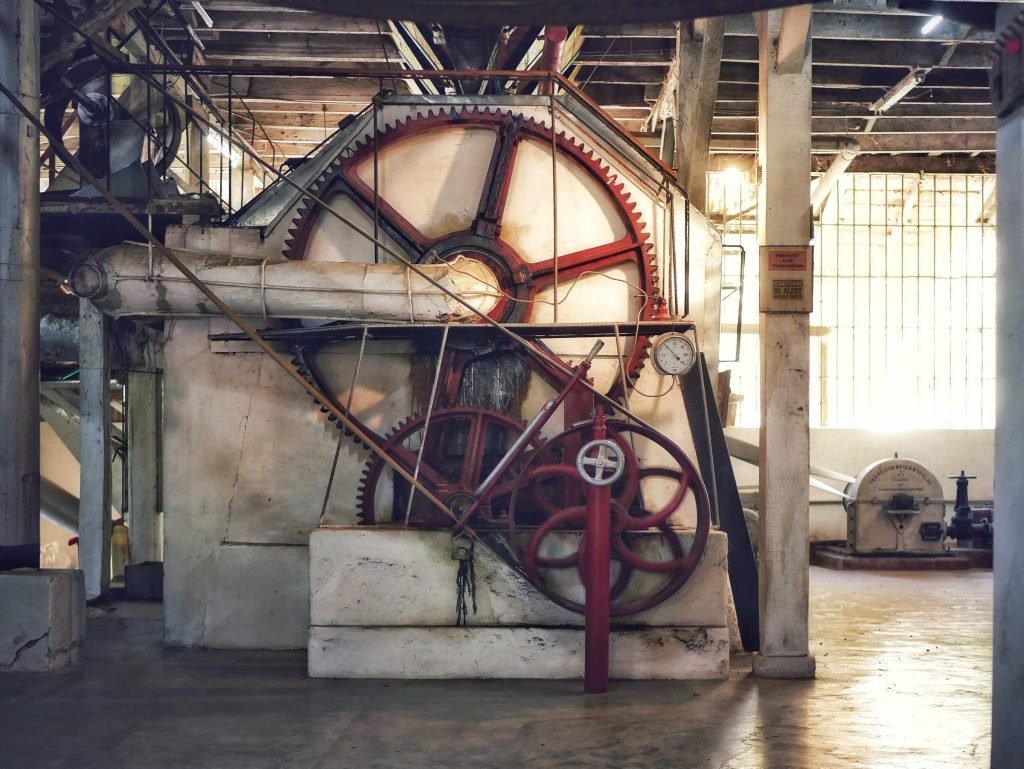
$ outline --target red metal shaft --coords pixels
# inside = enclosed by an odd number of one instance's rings
[[[584,379],[592,364],[594,358],[603,346],[603,341],[598,340],[586,358],[578,364],[573,375],[566,383],[560,392],[542,406],[541,410],[516,442],[521,447],[525,447],[538,435],[555,411],[563,402],[576,385]],[[521,450],[508,452],[484,482],[474,493],[475,498],[471,506],[458,520],[452,530],[452,536],[457,537],[487,499],[489,494],[501,479],[505,472],[522,453]],[[603,436],[604,431],[602,418],[601,428]]]
[[[611,486],[601,486],[589,485],[587,496],[586,550],[585,619],[585,669],[584,680],[586,693],[604,693],[608,691],[609,669],[610,622],[610,570]],[[604,439],[606,434],[603,416],[599,413],[595,420],[593,439]]]
[[[544,36],[545,40],[542,57],[542,69],[555,73],[560,73],[562,68],[562,58],[564,45],[568,35],[568,28],[564,26],[546,26]],[[554,81],[550,79],[542,80],[540,93],[544,95],[550,95],[554,93]]]

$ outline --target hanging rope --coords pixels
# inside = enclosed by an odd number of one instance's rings
[[[472,540],[461,538],[453,542],[454,551],[453,558],[459,559],[459,564],[456,579],[456,626],[466,626],[468,618],[468,609],[471,604],[473,615],[477,614],[475,563],[474,549]]]

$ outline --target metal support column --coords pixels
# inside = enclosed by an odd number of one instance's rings
[[[761,355],[760,502],[760,651],[754,658],[754,674],[766,677],[793,678],[813,677],[815,668],[808,641],[809,548],[809,316],[804,313],[762,313],[760,317]],[[759,160],[762,178],[759,190],[759,241],[762,246],[808,244],[810,236],[811,57],[808,39],[801,58],[782,67],[777,43],[785,34],[783,11],[759,13]]]
[[[1021,550],[1024,530],[1024,413],[1020,406],[1020,394],[1024,388],[1024,343],[1019,332],[1024,325],[1024,304],[1020,300],[1024,287],[1024,190],[1020,180],[1024,166],[1024,105],[1020,107],[1000,119],[997,135],[997,353],[997,400],[995,458],[994,616],[992,739],[991,766],[995,769],[1021,766],[1024,761],[1024,658],[1024,555]],[[1007,6],[999,11],[999,28],[1004,29],[1020,12],[1020,6]]]
[[[110,378],[107,341],[107,317],[84,298],[80,303],[80,396],[79,400],[81,445],[80,450],[81,475],[79,517],[79,563],[85,574],[86,598],[90,600],[101,596],[109,588],[110,570],[111,501],[110,414]]]
[[[0,570],[23,567],[39,568],[39,276],[39,133],[6,99],[0,97],[0,401],[3,405],[3,417],[0,421]],[[9,0],[0,16],[0,80],[17,90],[19,96],[32,110],[39,111],[39,34],[38,11],[34,0]]]

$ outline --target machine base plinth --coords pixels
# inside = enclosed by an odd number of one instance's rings
[[[578,629],[535,627],[322,627],[310,627],[308,670],[310,677],[339,678],[470,679],[581,679],[584,671],[584,632]],[[685,680],[726,679],[729,672],[729,641],[727,628],[650,628],[613,631],[610,640],[610,678],[615,679],[662,679]]]
[[[887,552],[869,553],[857,553],[845,547],[836,545],[816,546],[812,545],[810,560],[812,564],[836,570],[918,571],[949,570],[961,570],[973,568],[978,565],[960,551],[955,553],[931,554]]]
[[[465,679],[500,678],[582,678],[584,669],[583,616],[555,605],[521,575],[481,544],[475,547],[476,613],[469,611],[466,628],[455,625],[455,581],[459,563],[451,558],[451,536],[445,531],[358,526],[320,528],[310,534],[310,586],[309,673],[311,677]],[[610,674],[613,679],[724,679],[729,673],[729,636],[726,618],[727,594],[727,537],[714,530],[698,569],[682,589],[659,606],[637,614],[612,618]],[[656,531],[646,535],[638,546],[657,547],[662,535]],[[687,547],[693,533],[684,531],[677,534]]]
[[[767,656],[760,653],[754,653],[752,660],[752,673],[755,677],[777,679],[811,679],[815,677],[816,663],[813,655],[793,656]]]

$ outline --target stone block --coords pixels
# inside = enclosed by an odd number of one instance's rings
[[[159,601],[163,600],[163,563],[158,561],[148,561],[136,564],[128,564],[125,568],[125,595],[132,600]]]
[[[450,558],[451,540],[448,532],[368,527],[329,527],[313,531],[310,536],[310,624],[318,626],[443,626],[455,623],[455,582],[458,563]],[[495,626],[582,627],[584,617],[555,605],[486,547],[476,546],[477,614],[467,617],[471,626]],[[644,612],[616,619],[616,624],[652,627],[727,627],[727,536],[712,531],[702,563],[683,588],[661,605]],[[641,550],[653,552],[666,547],[656,532],[639,543]],[[636,578],[642,588],[660,585],[664,577],[644,574]],[[693,541],[691,532],[679,532],[684,549]],[[564,533],[562,545],[575,547],[571,533]],[[569,576],[576,580],[574,569]]]
[[[582,678],[584,666],[584,631],[568,628],[509,627],[310,627],[308,669],[310,677],[335,678],[476,679],[559,679]],[[729,667],[729,641],[727,628],[656,628],[620,630],[611,633],[610,672],[612,679],[657,679],[690,680],[727,678]]]
[[[85,638],[85,586],[83,573],[79,570],[30,570],[0,571],[0,671],[31,672],[48,672],[57,670],[77,662],[79,649]]]

